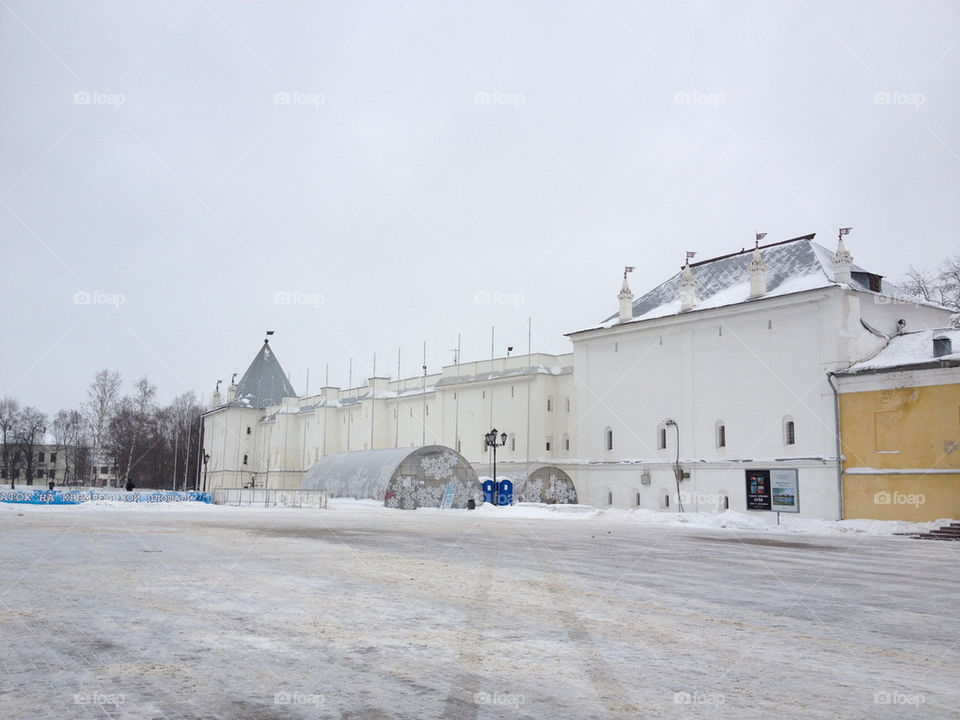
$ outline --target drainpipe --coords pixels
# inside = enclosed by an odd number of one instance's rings
[[[838,387],[834,383],[834,372],[828,372],[827,375],[828,382],[833,392],[834,400],[834,405],[836,450],[837,472],[838,507],[841,521],[844,517],[843,506],[843,482],[842,478],[841,437]]]

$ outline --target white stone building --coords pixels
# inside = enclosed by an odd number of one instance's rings
[[[573,456],[576,408],[570,355],[524,355],[445,366],[440,373],[397,380],[377,376],[354,388],[323,387],[318,394],[297,398],[267,340],[238,385],[231,384],[224,403],[216,392],[213,410],[204,414],[204,446],[209,457],[206,469],[207,488],[246,486],[300,488],[304,472],[322,458],[335,453],[360,450],[444,445],[458,450],[481,474],[490,474],[490,459],[482,438],[493,427],[508,434],[506,445],[498,450],[498,475],[519,476]]]
[[[498,475],[519,480],[544,467],[563,469],[575,483],[579,502],[605,507],[700,510],[746,509],[746,470],[796,470],[801,515],[833,519],[841,517],[842,478],[838,471],[839,439],[836,397],[828,375],[876,353],[897,333],[944,326],[950,321],[948,310],[910,299],[880,276],[856,266],[841,240],[834,252],[821,246],[809,235],[691,264],[636,300],[623,276],[618,313],[597,326],[569,334],[574,352],[558,356],[536,354],[450,365],[435,374],[398,380],[376,377],[355,388],[324,387],[316,396],[297,397],[267,341],[237,386],[231,385],[223,404],[217,392],[213,409],[204,415],[204,445],[209,456],[207,488],[248,486],[300,488],[304,472],[322,457],[344,451],[438,444],[459,450],[481,476],[490,474],[490,455],[482,439],[492,426],[508,434],[506,446],[498,451]]]
[[[879,276],[854,265],[841,240],[835,253],[824,249],[810,235],[693,264],[635,301],[624,282],[620,312],[599,326],[572,333],[578,412],[576,481],[580,502],[600,506],[696,510],[746,510],[746,470],[797,470],[800,515],[830,519],[841,518],[837,402],[828,375],[876,352],[896,333],[945,325],[949,311],[910,299]]]

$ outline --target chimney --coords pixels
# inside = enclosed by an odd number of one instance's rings
[[[942,357],[953,353],[952,346],[952,342],[950,338],[946,336],[942,336],[933,338],[933,354],[934,358]]]
[[[681,311],[686,311],[692,309],[696,304],[696,282],[689,264],[689,256],[685,264],[679,284],[679,294],[681,305]]]
[[[851,254],[845,247],[841,235],[838,240],[838,244],[836,252],[833,257],[834,275],[834,279],[836,283],[847,284],[851,284],[851,267],[853,258]]]
[[[212,399],[212,404],[214,408],[221,406],[221,395],[219,389],[221,381],[218,379]]]
[[[622,285],[618,298],[619,302],[619,323],[627,322],[633,319],[633,295],[628,285],[627,274],[633,270],[633,267],[626,267],[624,273]]]
[[[235,383],[236,373],[234,373],[231,379],[231,383],[228,387],[227,396],[227,402],[233,402],[236,398],[237,387]]]
[[[764,295],[766,291],[766,264],[757,246],[753,253],[752,259],[748,266],[748,270],[750,277],[751,288],[750,293],[750,298],[755,298]]]

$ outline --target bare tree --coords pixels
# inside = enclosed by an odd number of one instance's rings
[[[954,312],[952,323],[955,327],[960,326],[960,255],[945,258],[941,266],[934,270],[918,270],[911,267],[901,282],[904,289],[911,294],[922,299],[945,307]]]
[[[103,369],[96,373],[94,380],[88,389],[88,401],[84,408],[91,428],[93,443],[93,463],[94,467],[93,478],[95,483],[99,465],[101,461],[100,456],[109,422],[116,410],[120,396],[121,380],[119,372]]]
[[[45,414],[35,408],[27,406],[23,408],[19,414],[14,429],[14,440],[17,446],[18,455],[26,467],[26,481],[28,485],[32,485],[34,478],[34,466],[36,459],[36,448],[43,443],[47,420]]]
[[[60,410],[55,417],[52,424],[52,433],[56,442],[58,451],[64,459],[64,480],[66,484],[80,484],[87,475],[89,452],[87,440],[86,423],[81,413],[76,410]]]
[[[0,430],[2,437],[3,448],[2,453],[2,477],[11,479],[11,487],[14,487],[13,461],[10,444],[20,411],[19,404],[14,398],[5,397],[0,400]]]

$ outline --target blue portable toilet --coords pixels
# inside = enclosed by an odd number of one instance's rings
[[[483,502],[493,504],[494,500],[494,484],[493,480],[487,479],[482,484]]]
[[[513,504],[513,485],[512,481],[505,479],[499,481],[499,493],[498,504],[502,506],[508,506]]]

